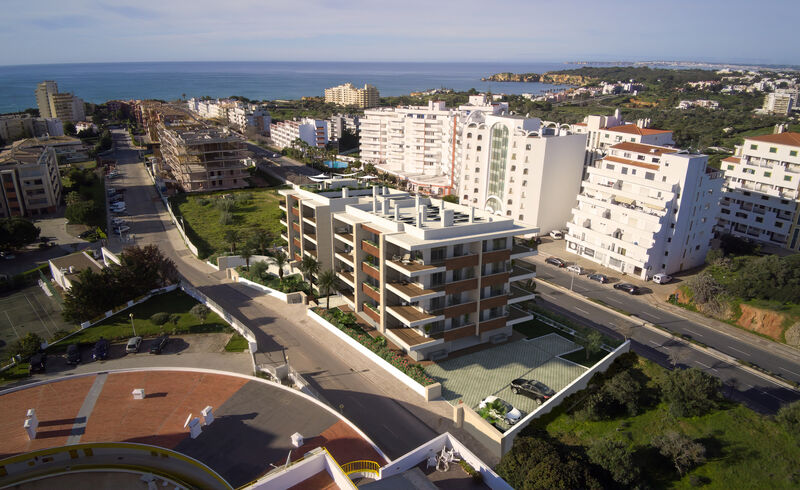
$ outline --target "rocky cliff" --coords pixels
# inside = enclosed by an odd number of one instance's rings
[[[504,72],[494,74],[488,77],[481,78],[482,81],[509,82],[539,82],[553,84],[580,85],[580,86],[592,83],[595,80],[586,76],[561,73],[547,72],[543,74],[529,73],[518,73]]]

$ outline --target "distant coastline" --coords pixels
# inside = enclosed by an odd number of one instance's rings
[[[552,72],[546,72],[542,74],[532,73],[522,73],[503,72],[496,73],[487,77],[482,77],[481,81],[491,82],[512,83],[539,83],[561,85],[575,85],[582,86],[594,82],[593,78],[575,74]]]

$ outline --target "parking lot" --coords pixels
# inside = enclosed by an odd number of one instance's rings
[[[511,393],[510,382],[517,378],[534,379],[542,382],[557,392],[562,389],[588,369],[557,356],[580,350],[580,346],[554,333],[537,338],[514,342],[436,363],[426,367],[426,372],[442,384],[442,397],[453,405],[457,404],[459,400],[476,410],[481,400],[490,395],[498,396],[523,412],[523,416],[535,409],[539,405],[538,401],[525,395]]]
[[[75,327],[62,320],[60,303],[53,298],[47,296],[39,286],[31,286],[0,297],[0,358],[7,351],[9,344],[25,336],[29,333],[35,333],[44,339],[48,341],[57,330],[70,330]]]

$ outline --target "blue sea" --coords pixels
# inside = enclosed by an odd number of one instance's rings
[[[152,98],[168,100],[201,96],[222,97],[237,95],[256,100],[296,99],[306,96],[322,96],[325,88],[349,82],[362,86],[366,83],[375,85],[383,96],[397,96],[430,89],[443,87],[461,91],[472,88],[495,93],[542,93],[549,90],[558,90],[564,86],[535,83],[510,83],[482,82],[479,78],[499,72],[529,72],[542,73],[546,71],[577,68],[565,63],[443,63],[383,62],[140,62],[136,63],[106,63],[0,66],[0,114],[36,107],[34,92],[37,82],[55,79],[61,92],[71,92],[88,102],[99,103],[114,99],[145,99]]]

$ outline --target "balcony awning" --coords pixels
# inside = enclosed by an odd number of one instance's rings
[[[620,202],[626,204],[632,204],[636,201],[633,199],[622,196],[617,195],[614,198],[615,201]]]
[[[642,203],[645,207],[658,211],[664,211],[665,209],[663,206],[655,205],[647,203]]]

